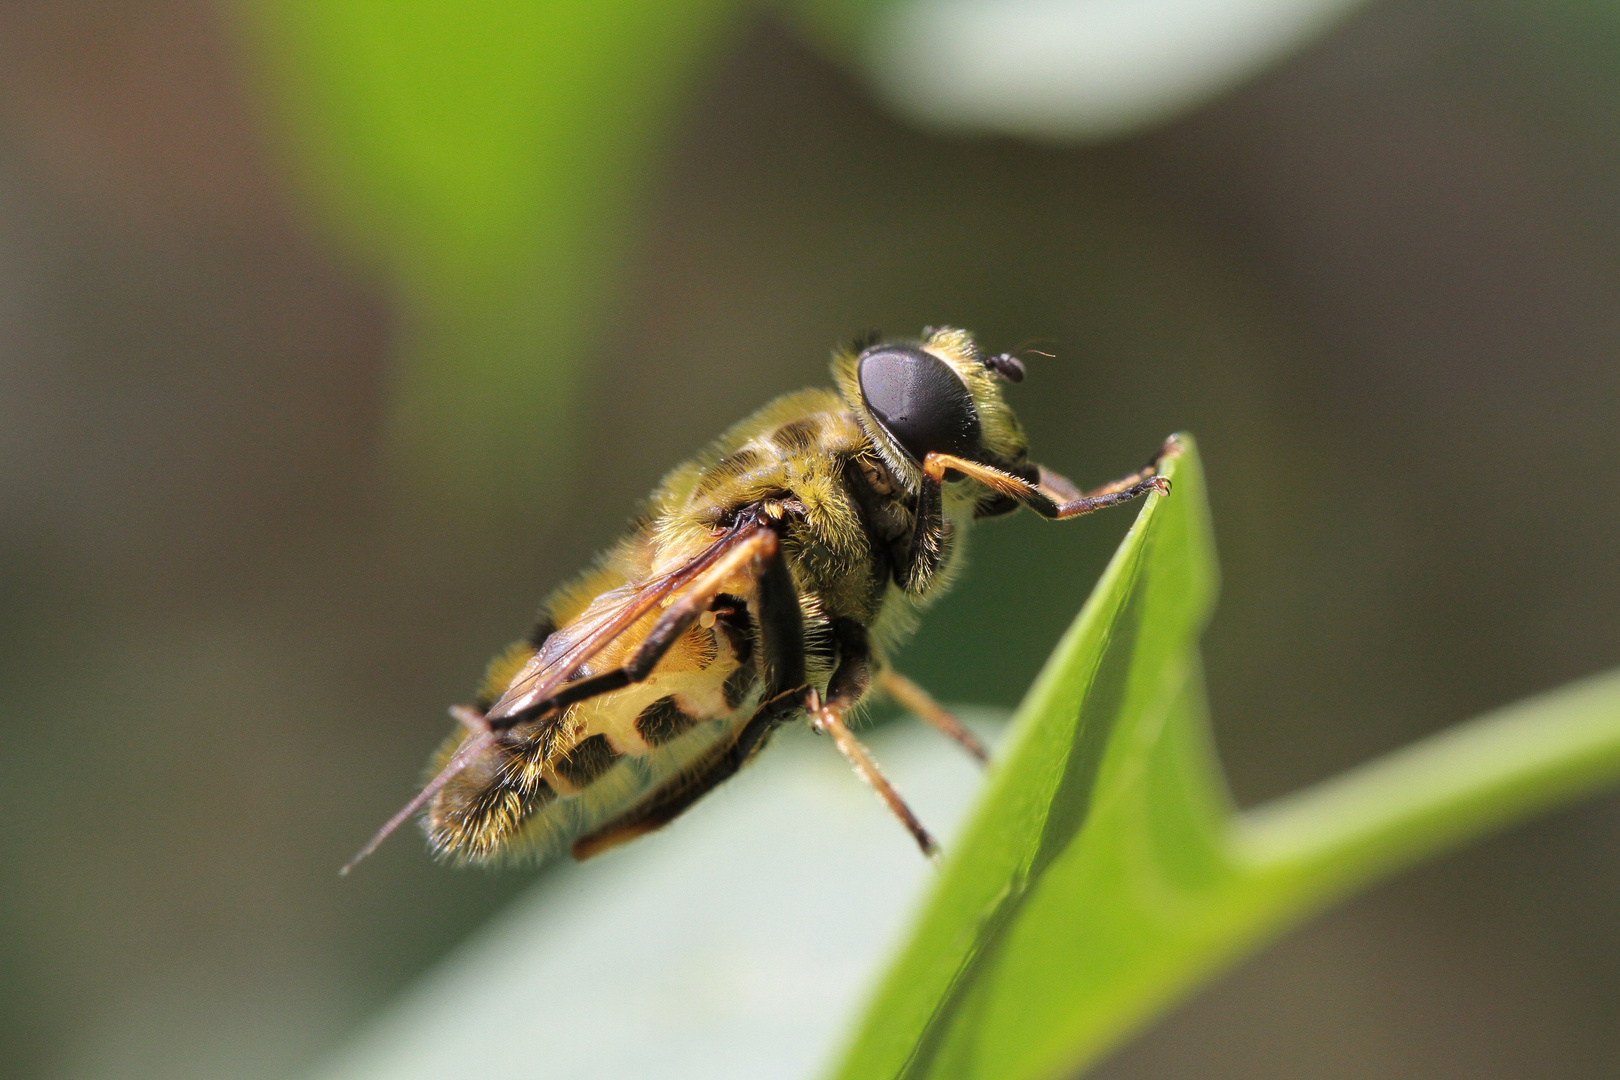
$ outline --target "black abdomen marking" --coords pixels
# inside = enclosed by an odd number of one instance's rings
[[[621,755],[613,749],[605,735],[595,734],[583,740],[571,749],[566,757],[560,757],[553,765],[555,772],[576,787],[581,788],[588,786],[610,768]]]
[[[689,730],[698,721],[679,709],[672,697],[664,697],[647,706],[634,721],[637,732],[649,746],[656,747],[668,742]]]

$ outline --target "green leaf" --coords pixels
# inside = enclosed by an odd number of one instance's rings
[[[1083,610],[1026,698],[973,819],[944,866],[939,885],[907,947],[886,980],[841,1074],[847,1077],[1008,1077],[1054,1075],[1142,1011],[1138,989],[1155,983],[1153,954],[1178,952],[1190,925],[1184,915],[1232,873],[1219,830],[1228,812],[1208,742],[1195,644],[1213,605],[1216,572],[1198,457],[1189,439],[1182,456],[1170,464],[1171,496],[1151,496]]]
[[[1216,569],[1197,447],[1187,438],[1183,455],[1169,465],[1173,494],[1151,497],[1085,607],[1024,702],[975,814],[944,865],[938,885],[860,1025],[837,1075],[846,1079],[1033,1080],[1062,1076],[1100,1056],[1201,980],[1343,893],[1451,844],[1614,782],[1620,775],[1620,672],[1464,725],[1283,801],[1242,815],[1233,810],[1212,748],[1196,644],[1214,602]]]
[[[319,221],[377,271],[404,307],[393,404],[395,446],[415,479],[435,480],[435,493],[479,521],[513,489],[530,495],[556,465],[574,367],[602,311],[639,194],[675,112],[739,6],[734,0],[603,0],[591,4],[514,0],[237,0],[245,34],[284,153]]]

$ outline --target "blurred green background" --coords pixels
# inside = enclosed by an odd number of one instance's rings
[[[824,381],[828,347],[861,329],[964,324],[997,349],[1037,341],[1050,352],[1013,396],[1043,459],[1085,484],[1129,470],[1171,429],[1195,430],[1207,461],[1226,584],[1206,653],[1221,752],[1243,804],[1285,792],[1459,719],[1620,661],[1620,9],[1594,2],[1416,0],[1363,7],[1199,93],[1069,126],[932,114],[897,87],[902,32],[854,2],[787,13],[723,4],[371,3],[0,1],[0,1074],[34,1078],[295,1076],[535,877],[448,871],[402,839],[345,882],[333,870],[399,803],[492,649],[521,632],[539,596],[607,541],[664,469],[773,394]],[[1620,802],[1611,799],[1547,820],[1402,878],[1292,936],[1182,1009],[1100,1071],[1104,1077],[1611,1077],[1620,1066]],[[1061,528],[1019,518],[978,532],[972,569],[905,652],[904,668],[946,700],[1014,704],[1129,522],[1124,513]]]

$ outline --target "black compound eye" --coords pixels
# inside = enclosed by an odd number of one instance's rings
[[[874,417],[915,460],[922,461],[929,452],[938,452],[973,459],[978,449],[980,429],[972,397],[964,383],[946,362],[920,348],[906,345],[883,345],[872,348],[860,357],[858,373],[860,388],[867,407]]]

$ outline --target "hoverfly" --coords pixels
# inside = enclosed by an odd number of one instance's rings
[[[543,858],[568,850],[579,860],[665,825],[761,751],[776,728],[802,714],[834,743],[931,856],[937,845],[847,726],[846,718],[875,685],[983,761],[986,753],[968,730],[886,660],[953,575],[960,537],[973,521],[1027,508],[1057,521],[1170,489],[1158,466],[1178,449],[1173,436],[1140,471],[1087,493],[1029,458],[1026,435],[1003,397],[1003,382],[1022,382],[1025,367],[1011,354],[986,356],[963,330],[927,328],[918,342],[879,342],[874,335],[834,352],[834,390],[805,390],[776,399],[726,433],[702,454],[668,474],[624,535],[586,573],[548,598],[530,635],[493,660],[475,703],[451,709],[460,726],[437,753],[434,778],[344,867],[345,872],[419,810],[434,853],[454,861],[484,862],[518,854]]]

